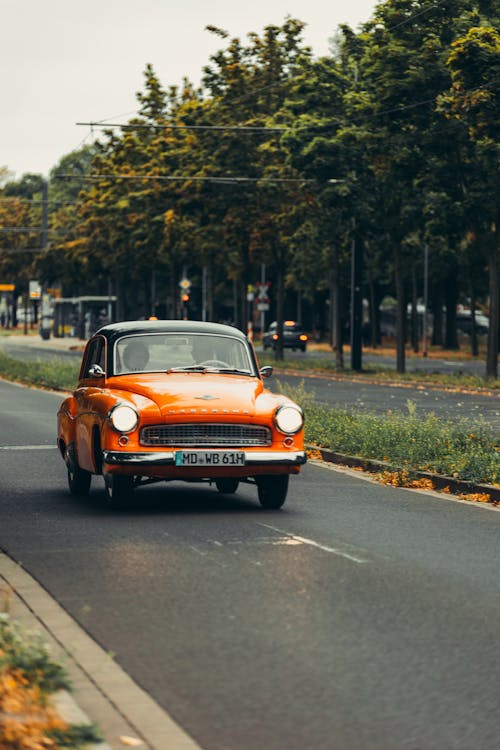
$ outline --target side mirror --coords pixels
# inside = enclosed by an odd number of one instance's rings
[[[100,365],[96,364],[94,364],[89,368],[88,372],[88,376],[94,378],[100,378],[105,376],[105,375],[104,371]]]
[[[273,367],[271,366],[265,366],[261,368],[260,369],[260,374],[262,378],[268,378],[272,376],[273,372]]]

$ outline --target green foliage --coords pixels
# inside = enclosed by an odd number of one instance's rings
[[[57,390],[71,390],[75,387],[78,377],[80,365],[57,357],[51,360],[24,361],[11,357],[0,351],[0,376],[12,380],[35,386]]]
[[[168,317],[180,317],[177,283],[184,270],[194,283],[189,316],[200,317],[201,279],[205,279],[206,307],[210,319],[229,317],[243,328],[247,317],[246,286],[255,283],[263,261],[272,284],[272,318],[281,320],[287,288],[318,306],[330,295],[330,317],[348,317],[351,242],[354,238],[364,246],[364,291],[375,319],[379,301],[387,292],[398,299],[397,349],[399,371],[404,372],[404,317],[409,295],[423,297],[423,245],[429,245],[432,308],[455,310],[457,302],[489,304],[494,327],[500,315],[497,275],[499,195],[499,99],[500,49],[498,1],[446,0],[433,5],[426,0],[383,0],[358,33],[343,24],[336,33],[331,53],[317,60],[302,40],[304,22],[287,17],[281,26],[269,25],[243,40],[216,26],[206,26],[222,45],[204,67],[202,88],[196,89],[188,80],[166,89],[149,63],[144,70],[144,89],[137,93],[138,114],[119,130],[108,130],[97,143],[65,156],[49,177],[50,200],[72,199],[50,214],[50,251],[36,260],[26,254],[1,254],[1,247],[25,247],[38,239],[35,233],[0,235],[0,273],[24,289],[34,273],[50,287],[62,282],[65,297],[83,288],[89,293],[119,295],[119,319],[150,315],[162,304]],[[10,203],[0,206],[0,227],[40,225],[40,207],[22,202],[41,197],[41,176],[27,174],[17,183],[8,182],[0,192]],[[488,373],[495,377],[499,332],[494,328],[488,342]],[[57,180],[61,171],[73,173],[72,180]],[[449,312],[446,328],[453,328],[453,312]]]
[[[48,737],[55,741],[59,748],[67,748],[70,750],[84,750],[90,744],[98,743],[103,741],[103,737],[98,727],[94,724],[84,724],[82,725],[70,725],[67,730],[54,729],[46,733]]]
[[[8,668],[21,670],[29,685],[36,685],[45,696],[60,689],[69,689],[70,685],[69,680],[63,667],[52,659],[50,650],[39,634],[26,631],[17,623],[10,618],[9,613],[0,613],[0,670]]]
[[[500,440],[492,427],[481,420],[444,421],[433,415],[419,415],[413,403],[408,403],[408,414],[387,413],[383,416],[358,411],[354,412],[338,409],[328,409],[314,402],[303,388],[284,390],[303,407],[306,419],[306,443],[324,447],[343,454],[388,462],[395,469],[427,471],[464,480],[491,484],[500,483]]]

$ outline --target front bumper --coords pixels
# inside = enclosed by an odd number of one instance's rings
[[[133,466],[142,467],[175,466],[175,451],[151,452],[138,452],[110,451],[104,450],[103,455],[104,463],[113,466]],[[306,463],[307,457],[304,451],[245,451],[245,466],[251,467],[260,466],[300,466]]]

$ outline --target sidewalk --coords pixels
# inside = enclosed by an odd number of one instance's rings
[[[52,336],[47,340],[42,339],[38,333],[34,332],[30,332],[26,335],[20,332],[0,338],[0,344],[2,340],[6,343],[10,342],[16,345],[23,345],[50,350],[84,350],[87,341],[75,337],[67,337],[57,338]]]

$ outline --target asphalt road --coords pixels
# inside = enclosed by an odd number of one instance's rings
[[[282,511],[261,511],[254,487],[246,486],[233,498],[220,496],[213,488],[176,483],[141,488],[132,511],[115,515],[105,507],[101,479],[94,482],[90,497],[76,502],[66,490],[65,466],[55,450],[55,414],[61,397],[0,382],[0,459],[1,465],[0,548],[25,567],[129,674],[157,700],[205,750],[324,750],[490,750],[498,746],[500,674],[497,639],[500,628],[500,577],[498,573],[500,513],[410,491],[390,488],[311,463],[292,481],[289,499]]]
[[[431,412],[444,419],[465,419],[474,421],[481,418],[492,424],[496,428],[500,428],[500,391],[490,395],[470,392],[459,393],[408,385],[402,387],[347,380],[335,380],[331,377],[279,374],[266,381],[266,387],[276,391],[279,387],[279,383],[296,387],[303,381],[308,392],[313,393],[318,401],[326,406],[333,406],[353,411],[362,410],[383,414],[390,410],[397,412],[408,413],[408,401],[415,405],[418,413],[424,414]],[[6,353],[21,359],[45,359],[59,357],[81,360],[81,351],[66,350],[62,348],[53,349],[54,343],[31,338],[30,343],[23,343],[22,338],[11,339],[7,337],[0,339],[0,346]],[[313,356],[315,352],[307,352],[304,356]]]

